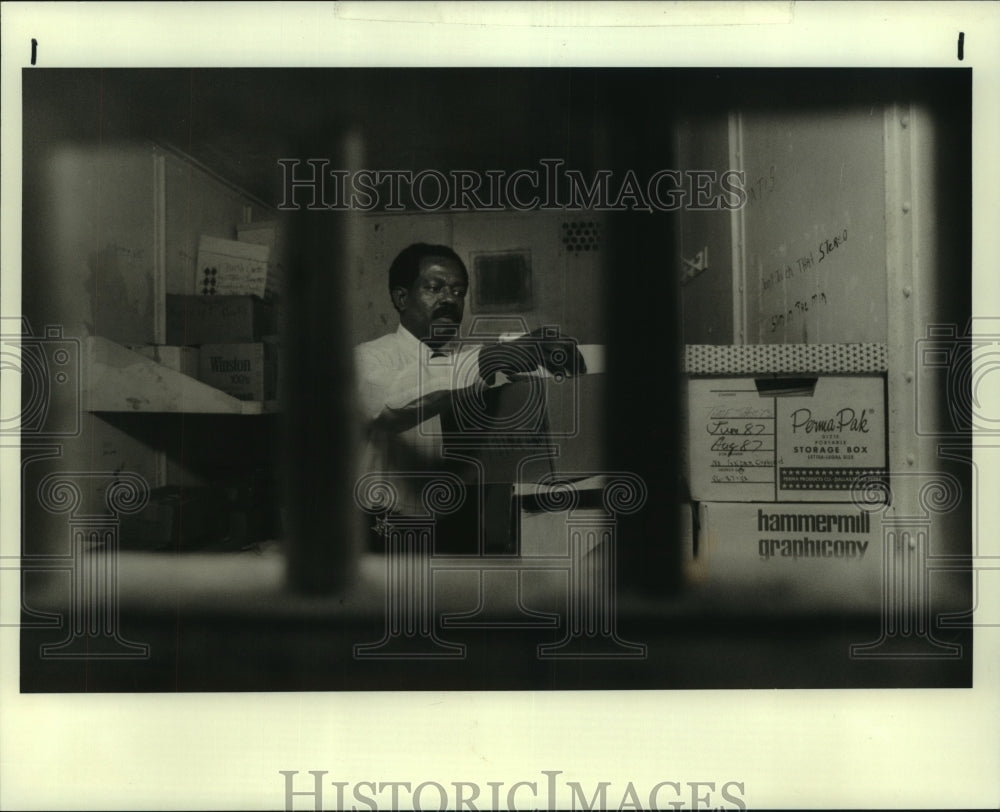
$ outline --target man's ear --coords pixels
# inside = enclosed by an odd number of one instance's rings
[[[408,290],[403,287],[396,287],[391,290],[391,298],[394,306],[397,311],[400,312],[405,308],[408,300]]]

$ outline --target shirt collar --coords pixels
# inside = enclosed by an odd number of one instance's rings
[[[406,354],[411,357],[418,358],[422,361],[428,361],[431,357],[433,350],[401,324],[397,328],[396,335],[401,347]],[[441,350],[447,354],[452,354],[455,350],[455,340],[442,346]]]
[[[400,346],[405,353],[413,357],[421,357],[421,348],[427,348],[424,344],[406,328],[401,324],[397,327],[396,335]]]

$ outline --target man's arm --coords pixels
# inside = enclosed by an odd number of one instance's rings
[[[478,357],[480,376],[491,385],[499,372],[506,376],[529,373],[542,369],[553,375],[571,376],[587,373],[587,366],[574,338],[564,336],[551,336],[545,328],[540,328],[511,341],[504,341],[482,348]]]
[[[422,367],[417,360],[400,368],[391,366],[378,352],[359,348],[355,356],[359,405],[365,420],[379,423],[400,432],[442,412],[452,392],[485,385],[479,374],[478,350],[470,350]]]
[[[417,360],[400,368],[394,366],[376,350],[360,348],[356,351],[356,365],[360,406],[366,420],[381,423],[399,432],[442,412],[453,392],[479,387],[490,387],[503,383],[498,374],[508,377],[542,368],[552,374],[571,375],[586,373],[586,365],[573,339],[565,337],[550,338],[540,329],[515,340],[464,351],[423,366]]]

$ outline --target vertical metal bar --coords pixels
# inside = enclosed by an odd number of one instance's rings
[[[890,472],[917,471],[922,463],[916,436],[914,347],[916,339],[916,324],[920,292],[914,282],[913,251],[911,138],[910,134],[911,118],[909,105],[887,105],[884,116],[887,304],[888,340],[887,351],[888,455]],[[905,477],[893,487],[895,515],[915,515],[919,513],[916,479]]]
[[[745,244],[745,221],[744,208],[740,207],[730,210],[731,225],[733,334],[733,344],[751,343],[747,321],[746,261]],[[743,136],[743,126],[742,113],[736,112],[729,115],[729,166],[738,171],[744,171]],[[758,338],[755,334],[753,340]]]
[[[360,539],[355,537],[354,471],[357,434],[346,290],[356,252],[355,214],[327,209],[307,210],[305,204],[289,214],[289,271],[282,306],[282,362],[287,372],[288,395],[282,405],[286,474],[285,500],[289,522],[287,573],[292,587],[302,593],[329,594],[351,582],[360,552]],[[324,132],[339,133],[318,144],[310,138],[294,146],[299,155],[332,154],[338,167],[354,171],[362,165],[360,137],[347,130],[330,126]]]
[[[166,156],[154,150],[153,159],[153,249],[152,253],[153,299],[153,343],[159,345],[166,344],[166,260],[166,216],[167,202],[166,179]],[[155,452],[154,487],[161,487],[167,485],[168,475],[167,452],[158,448]]]

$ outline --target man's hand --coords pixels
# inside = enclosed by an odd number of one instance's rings
[[[556,376],[569,376],[586,373],[586,365],[574,339],[564,336],[552,337],[546,328],[539,328],[510,342],[502,342],[480,349],[479,364],[480,375],[488,384],[492,384],[497,373],[501,372],[508,376],[520,373],[530,373],[541,368]]]

